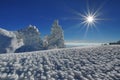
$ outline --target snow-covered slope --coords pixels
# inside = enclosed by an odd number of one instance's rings
[[[16,53],[8,54],[1,54],[0,57],[0,80],[42,80],[120,80],[120,46],[98,46],[96,47],[75,48],[63,49],[59,50],[57,49],[44,51],[40,51],[27,53],[15,54]]]

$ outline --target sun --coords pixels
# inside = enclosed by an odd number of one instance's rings
[[[94,17],[92,16],[87,16],[86,21],[86,22],[90,23],[94,22]]]
[[[86,15],[81,15],[82,17],[82,22],[81,23],[88,27],[95,27],[95,25],[97,21],[98,20],[97,15],[96,15],[93,13],[89,13],[91,12],[84,14]]]
[[[84,37],[85,36],[86,37],[89,30],[90,29],[96,28],[94,29],[98,30],[96,24],[97,24],[99,20],[102,20],[99,18],[99,14],[96,12],[91,12],[89,11],[83,14],[80,14],[81,18],[81,24],[85,25],[84,26],[82,26],[86,28],[85,33]]]
[[[99,31],[99,24],[97,23],[101,23],[99,22],[106,20],[110,20],[106,18],[102,18],[102,15],[100,14],[103,14],[101,10],[103,7],[105,3],[103,3],[99,6],[97,7],[93,7],[93,8],[89,6],[89,2],[88,0],[86,7],[86,9],[82,9],[85,11],[79,10],[81,11],[77,11],[73,9],[71,9],[72,13],[73,13],[77,16],[76,17],[68,18],[64,18],[64,20],[68,20],[66,19],[70,20],[68,19],[77,20],[78,20],[78,24],[77,22],[76,27],[81,28],[79,29],[84,29],[85,31],[85,37],[86,37],[88,32],[91,30],[93,31],[95,29],[98,33]]]

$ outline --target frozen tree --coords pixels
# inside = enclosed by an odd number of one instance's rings
[[[17,31],[8,31],[4,29],[1,29],[0,27],[0,53],[4,53],[17,52],[28,52],[33,51],[50,49],[59,48],[63,48],[65,47],[64,42],[64,36],[63,31],[61,27],[58,23],[58,20],[55,20],[52,26],[51,30],[51,34],[45,37],[43,41],[40,37],[40,33],[38,29],[37,30],[36,26],[29,25],[29,26],[24,29],[21,29]]]
[[[40,37],[40,33],[38,29],[37,30],[36,26],[29,25],[26,29],[18,30],[18,37],[23,39],[23,41],[24,45],[16,50],[16,52],[21,52],[34,51],[43,49],[43,42],[41,38]]]
[[[48,39],[47,43],[48,41],[48,48],[47,46],[48,49],[59,48],[64,48],[65,47],[64,42],[64,36],[63,31],[61,27],[58,22],[58,20],[55,20],[52,26],[51,30],[51,34],[49,35],[47,41]]]
[[[44,50],[48,49],[48,36],[45,36],[43,42],[43,48]]]

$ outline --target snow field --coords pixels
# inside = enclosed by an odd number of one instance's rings
[[[120,46],[99,46],[95,47],[77,48],[59,49],[43,51],[39,51],[27,53],[21,53],[15,54],[17,53],[5,54],[0,54],[0,80],[120,80]]]

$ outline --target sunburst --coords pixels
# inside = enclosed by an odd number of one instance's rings
[[[95,24],[98,22],[96,21],[100,19],[97,17],[97,14],[88,12],[89,13],[84,14],[86,15],[81,15],[82,19],[82,22],[81,23],[88,27],[95,27]]]
[[[80,14],[81,18],[81,24],[85,25],[83,26],[86,27],[86,31],[85,32],[84,37],[86,37],[89,29],[92,28],[94,28],[98,30],[96,26],[96,24],[98,21],[99,20],[100,20],[98,16],[98,13],[94,12],[92,12],[88,11],[88,12],[83,15],[84,14]]]

